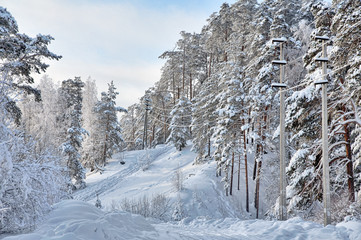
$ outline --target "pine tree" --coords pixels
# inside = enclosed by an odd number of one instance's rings
[[[53,204],[68,196],[66,184],[69,182],[64,173],[65,169],[60,166],[59,158],[55,155],[44,145],[40,150],[36,147],[38,143],[34,141],[29,132],[34,132],[34,123],[31,114],[27,115],[28,124],[26,128],[18,128],[25,125],[21,118],[22,113],[17,104],[21,96],[19,92],[24,94],[29,103],[38,109],[41,96],[38,90],[29,85],[33,82],[32,73],[38,73],[47,69],[48,65],[42,62],[45,59],[60,59],[60,57],[50,52],[47,47],[53,37],[39,34],[35,39],[23,34],[18,33],[18,27],[14,18],[5,8],[0,7],[0,44],[1,52],[0,56],[1,62],[0,73],[0,113],[0,149],[1,153],[0,162],[0,201],[1,217],[0,228],[1,233],[8,232],[12,233],[31,229],[41,216],[47,213]]]
[[[314,85],[314,81],[319,80],[321,68],[315,63],[314,58],[320,54],[321,48],[317,42],[311,42],[307,53],[303,58],[308,74],[302,79],[303,88],[293,92],[291,96],[287,99],[286,121],[287,127],[292,133],[291,141],[293,141],[296,150],[293,155],[287,167],[286,172],[289,177],[290,181],[287,188],[287,197],[289,200],[288,209],[289,213],[294,214],[302,213],[308,211],[310,212],[317,208],[317,200],[322,198],[322,185],[320,181],[321,147],[321,125],[320,123],[321,109],[320,105],[321,101],[321,94],[319,93],[320,85]],[[331,10],[320,3],[316,3],[311,9],[315,19],[316,28],[311,34],[311,39],[318,35],[323,35],[330,36],[330,31],[329,27]],[[330,89],[333,85],[329,83],[328,86]]]
[[[170,116],[169,114],[173,105],[172,102],[172,97],[169,91],[165,90],[161,85],[156,84],[155,88],[148,91],[148,95],[151,103],[151,108],[148,115],[148,123],[149,129],[148,139],[149,145],[153,147],[158,144],[165,144],[168,137],[168,125],[170,120]]]
[[[167,51],[162,54],[159,58],[164,59],[168,59],[162,68],[161,80],[160,78],[159,85],[162,91],[169,91],[173,96],[173,104],[175,105],[177,99],[179,99],[182,86],[182,64],[181,66],[182,58],[182,53],[178,50],[174,50],[172,51]]]
[[[115,100],[117,95],[120,94],[116,90],[113,81],[108,85],[108,92],[101,92],[101,99],[96,104],[94,110],[97,116],[97,122],[96,120],[95,130],[92,136],[93,140],[93,144],[94,148],[89,154],[93,156],[94,160],[93,165],[94,168],[101,168],[105,166],[107,162],[107,159],[111,158],[114,152],[119,150],[120,145],[123,140],[121,134],[121,129],[117,117],[117,112],[127,112],[124,108],[116,106]]]
[[[134,150],[141,149],[141,143],[142,141],[138,135],[139,129],[140,127],[137,120],[138,118],[138,112],[139,106],[138,104],[134,104],[130,106],[129,106],[127,110],[127,113],[122,115],[120,119],[120,123],[122,127],[122,133],[123,139],[126,144],[126,150],[130,151]]]
[[[332,20],[331,30],[335,34],[334,43],[334,47],[332,53],[331,58],[335,71],[335,78],[339,81],[341,97],[339,93],[335,96],[341,103],[337,107],[339,119],[338,125],[341,125],[344,131],[342,139],[346,143],[344,147],[345,149],[347,162],[346,167],[346,176],[350,201],[355,201],[355,191],[354,186],[358,186],[361,181],[361,177],[360,164],[358,160],[360,140],[358,136],[359,129],[361,122],[359,119],[359,113],[360,109],[358,105],[361,98],[360,89],[361,91],[361,74],[360,67],[361,63],[360,54],[360,41],[361,25],[359,21],[361,14],[361,3],[358,1],[338,1],[336,0],[332,2],[335,9],[335,15]],[[356,138],[351,144],[351,132],[354,131]],[[353,167],[355,168],[356,178],[356,182],[354,183],[354,172]],[[352,158],[351,147],[352,148],[356,158]],[[356,159],[355,163],[353,165],[353,159]]]
[[[80,162],[81,157],[80,153],[82,145],[83,140],[83,136],[86,132],[81,125],[81,118],[82,114],[81,110],[82,106],[82,89],[84,86],[84,84],[79,77],[75,77],[75,79],[64,80],[62,83],[61,91],[63,95],[67,102],[66,104],[68,108],[68,115],[67,117],[70,121],[67,131],[66,140],[62,145],[63,152],[67,159],[67,165],[69,169],[69,173],[71,178],[75,179],[74,188],[77,189],[81,189],[85,187],[85,171],[83,167]]]
[[[213,133],[213,128],[215,124],[216,115],[214,114],[217,104],[213,104],[213,94],[217,85],[214,81],[214,78],[208,78],[201,86],[201,90],[194,100],[193,108],[192,123],[192,140],[193,144],[192,151],[196,152],[197,156],[195,159],[195,164],[199,164],[205,161],[211,157],[211,137]]]
[[[190,101],[183,95],[178,101],[174,108],[171,112],[172,119],[169,126],[170,134],[166,142],[172,142],[178,151],[181,151],[187,145],[186,141],[190,139],[191,135],[190,130],[192,111],[191,107],[192,105]]]

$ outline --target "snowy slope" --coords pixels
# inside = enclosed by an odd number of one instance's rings
[[[346,222],[333,226],[324,227],[318,224],[304,221],[299,218],[294,218],[284,222],[257,220],[246,220],[253,217],[245,212],[244,196],[243,191],[235,191],[234,196],[226,197],[219,179],[215,175],[215,163],[208,163],[198,166],[192,165],[195,156],[188,147],[181,152],[176,151],[174,147],[163,145],[151,150],[127,152],[116,155],[110,162],[103,173],[90,173],[87,177],[87,188],[74,193],[74,200],[67,200],[57,204],[41,226],[33,233],[4,238],[5,240],[16,239],[28,240],[33,239],[61,239],[66,240],[95,239],[99,240],[108,239],[240,239],[353,239],[361,239],[361,222]],[[157,194],[164,194],[169,200],[167,221],[160,221],[121,211],[122,202],[125,198],[136,201],[145,197],[150,199]],[[179,222],[171,220],[174,209],[178,202],[182,202],[183,220]],[[173,183],[179,168],[183,179],[183,189],[178,192]],[[94,206],[98,194],[104,209],[99,209]],[[119,164],[121,160],[125,161],[124,165]]]
[[[174,205],[176,201],[181,201],[183,206],[184,216],[193,219],[199,216],[206,216],[210,218],[237,217],[245,217],[245,204],[242,204],[242,195],[226,198],[223,189],[223,185],[220,181],[221,179],[215,177],[215,163],[210,163],[198,166],[193,165],[193,161],[196,156],[190,150],[190,145],[181,152],[175,150],[172,146],[163,145],[156,148],[145,151],[134,151],[116,155],[107,167],[103,174],[98,173],[87,176],[87,188],[74,194],[74,199],[95,203],[97,193],[106,211],[115,208],[119,208],[123,199],[136,200],[146,197],[150,199],[157,194],[163,194],[168,197],[170,201],[170,205]],[[174,186],[173,180],[176,176],[178,168],[183,180],[183,189],[179,193]],[[125,161],[124,165],[118,164],[121,159]],[[169,209],[171,213],[174,209]]]

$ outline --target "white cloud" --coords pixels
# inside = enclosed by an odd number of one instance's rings
[[[173,7],[158,9],[132,5],[123,1],[110,1],[32,0],[18,0],[4,1],[0,0],[0,5],[5,6],[13,15],[17,21],[21,32],[31,35],[39,33],[52,35],[56,39],[49,48],[54,52],[63,56],[63,59],[58,62],[49,62],[50,67],[47,73],[52,78],[59,81],[77,76],[81,76],[84,80],[89,76],[96,80],[100,92],[106,90],[107,83],[113,80],[120,93],[118,101],[119,105],[126,107],[135,102],[143,95],[145,90],[159,80],[162,61],[157,58],[162,52],[173,48],[179,37],[179,32],[183,30],[191,32],[200,31],[210,13],[219,9],[212,10],[208,13],[196,11],[187,11]]]

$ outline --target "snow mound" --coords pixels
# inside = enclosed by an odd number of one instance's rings
[[[294,218],[284,221],[244,220],[235,218],[213,219],[198,218],[189,222],[183,221],[176,223],[167,222],[162,223],[150,222],[140,216],[118,211],[114,212],[106,213],[92,205],[85,202],[74,200],[66,200],[56,205],[44,223],[33,233],[4,238],[4,240],[117,240],[134,239],[165,240],[189,239],[206,240],[224,240],[229,239],[256,240],[261,239],[276,240],[303,239],[308,240],[319,239],[336,240],[340,239],[355,240],[359,240],[361,235],[361,222],[353,221],[341,223],[335,226],[331,225],[324,227],[320,224],[304,221],[300,218]]]
[[[67,200],[59,203],[54,206],[54,209],[43,224],[33,233],[4,238],[4,240],[69,240],[81,240],[85,239],[108,240],[150,239],[149,237],[156,239],[158,236],[153,226],[148,223],[143,217],[124,212],[118,212],[106,213],[92,205],[81,201],[73,200]]]

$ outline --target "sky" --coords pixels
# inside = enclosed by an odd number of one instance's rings
[[[107,84],[113,81],[119,93],[116,103],[123,108],[137,102],[147,89],[160,79],[161,68],[165,61],[157,58],[165,51],[173,49],[183,30],[187,32],[200,32],[202,27],[206,24],[206,19],[214,12],[218,11],[223,2],[234,3],[236,0],[30,0],[0,0],[0,5],[6,8],[15,18],[19,27],[19,32],[24,33],[30,36],[35,36],[39,33],[52,35],[56,39],[50,44],[49,49],[64,58],[58,61],[48,61],[50,66],[46,72],[56,83],[79,75],[84,82],[89,77],[96,80],[99,93],[107,90]],[[34,75],[35,79],[40,79],[43,75]]]

